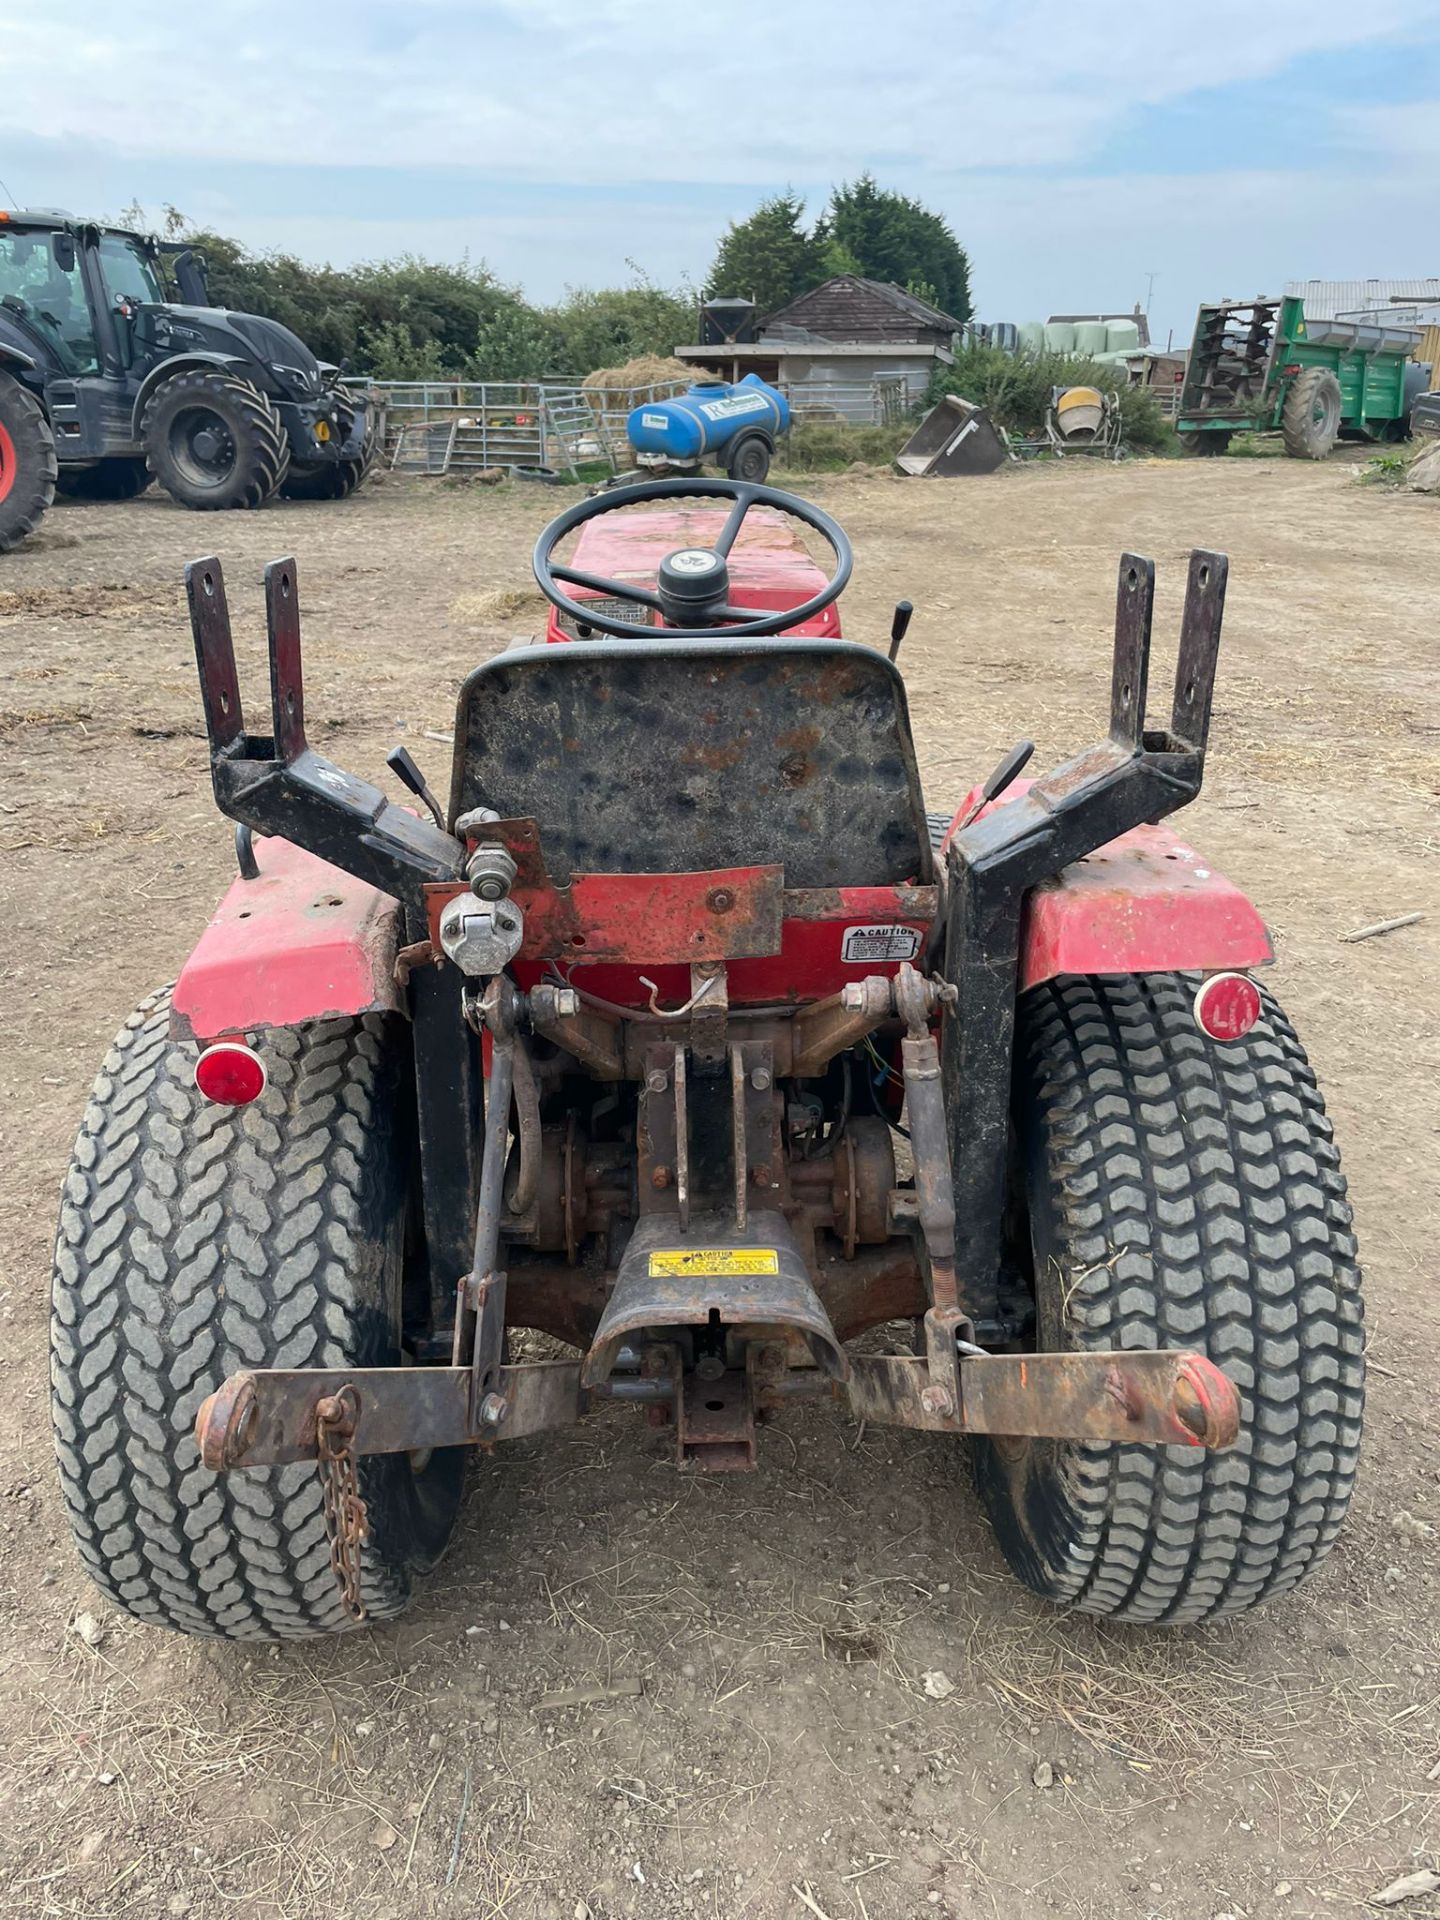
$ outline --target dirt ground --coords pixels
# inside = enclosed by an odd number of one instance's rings
[[[329,1643],[255,1652],[171,1638],[108,1610],[72,1554],[51,1460],[46,1379],[48,1264],[59,1185],[91,1076],[126,1011],[178,967],[231,874],[230,834],[211,801],[180,568],[211,547],[224,556],[246,687],[264,705],[261,563],[299,555],[312,739],[372,779],[398,738],[442,778],[455,686],[474,661],[541,621],[526,584],[533,535],[571,494],[383,482],[347,503],[203,519],[154,496],[128,505],[59,506],[33,545],[0,563],[0,948],[9,985],[0,1016],[0,1902],[5,1916],[283,1916],[895,1920],[918,1916],[1140,1916],[1161,1920],[1349,1914],[1440,1846],[1440,1429],[1425,1380],[1440,1333],[1435,1169],[1440,1061],[1439,671],[1440,507],[1358,487],[1348,466],[1234,460],[1059,467],[953,484],[846,475],[809,484],[857,545],[846,632],[879,640],[901,594],[918,606],[903,657],[931,804],[954,800],[1024,733],[1047,763],[1102,731],[1116,555],[1128,545],[1158,560],[1161,650],[1172,647],[1190,545],[1228,549],[1232,579],[1207,786],[1185,831],[1261,904],[1278,944],[1276,984],[1316,1058],[1347,1160],[1367,1270],[1372,1392],[1363,1478],[1342,1544],[1309,1589],[1224,1629],[1143,1634],[1053,1612],[1015,1586],[988,1537],[955,1442],[869,1430],[819,1407],[763,1438],[759,1475],[682,1481],[658,1436],[621,1408],[565,1437],[519,1443],[473,1474],[461,1536],[437,1578],[402,1624]],[[1345,945],[1347,930],[1414,910],[1427,919],[1383,938]],[[546,1707],[547,1689],[639,1685],[580,1706]],[[1410,1920],[1440,1913],[1435,1895],[1398,1908]],[[928,1698],[921,1676],[940,1670],[954,1690]]]

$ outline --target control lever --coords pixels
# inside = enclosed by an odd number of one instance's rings
[[[1012,784],[1028,763],[1035,750],[1034,742],[1022,739],[1003,759],[984,783],[976,800],[960,823],[962,829],[974,821],[985,806],[991,803]]]
[[[901,600],[896,605],[893,616],[890,636],[889,659],[893,662],[897,656],[913,615],[913,604],[907,600]]]
[[[438,828],[446,832],[444,814],[412,755],[403,745],[398,745],[386,755],[386,764],[406,788],[424,803]]]

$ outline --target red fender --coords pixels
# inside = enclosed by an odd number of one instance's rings
[[[172,996],[171,1031],[178,1038],[207,1042],[222,1036],[274,1027],[288,1027],[327,1017],[404,1010],[404,997],[394,975],[400,928],[400,908],[397,900],[279,838],[256,838],[254,846],[259,878],[235,880],[181,971]]]
[[[1141,825],[1066,868],[1030,893],[1021,930],[1020,991],[1060,975],[1131,974],[1185,970],[1242,970],[1271,964],[1275,956],[1263,920],[1247,897],[1163,823]],[[978,795],[971,795],[955,815],[947,839]],[[1030,783],[1017,783],[1009,798],[1025,791]]]

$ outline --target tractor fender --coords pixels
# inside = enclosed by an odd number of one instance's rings
[[[229,372],[238,371],[249,377],[249,364],[242,357],[213,351],[196,351],[165,358],[146,375],[137,392],[132,413],[132,438],[138,441],[142,437],[144,414],[158,387],[177,373],[204,368],[214,368]]]
[[[34,372],[38,363],[32,355],[0,338],[0,366],[9,371],[18,369],[23,372]]]
[[[1246,969],[1271,965],[1275,956],[1264,922],[1249,898],[1187,843],[1162,824],[1142,824],[1068,866],[1030,891],[1022,916],[1019,991],[1059,976]],[[960,809],[945,838],[950,839],[978,792]],[[1007,799],[1026,789],[1030,782],[1016,782]]]
[[[171,1032],[177,1038],[208,1042],[232,1034],[299,1025],[330,1017],[405,1010],[406,997],[395,977],[401,913],[399,901],[283,840],[257,837],[253,842],[257,878],[236,878],[179,974],[171,1000]]]

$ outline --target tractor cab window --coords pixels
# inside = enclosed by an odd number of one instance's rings
[[[0,303],[40,345],[65,376],[93,373],[98,367],[97,345],[78,259],[63,244],[57,250],[56,235],[21,231],[0,231]],[[69,265],[61,265],[61,259],[68,256]]]
[[[130,234],[102,232],[99,243],[99,260],[107,297],[112,307],[122,304],[129,306],[164,303],[166,296],[156,264],[149,257],[141,241]]]

